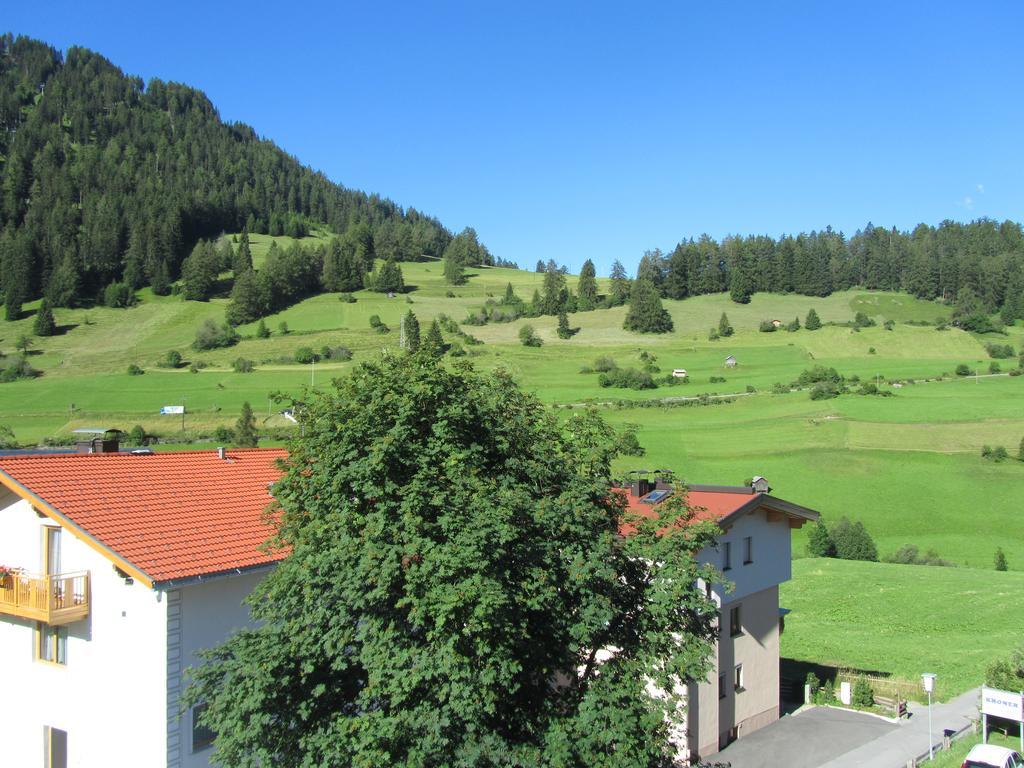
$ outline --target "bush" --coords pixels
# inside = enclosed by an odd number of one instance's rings
[[[860,521],[852,523],[844,516],[832,526],[830,534],[835,546],[836,557],[841,559],[878,562],[877,546]]]
[[[585,365],[581,367],[579,372],[582,374],[590,374],[594,373],[594,369],[591,366]]]
[[[239,339],[239,335],[232,326],[225,322],[219,324],[211,319],[206,319],[198,329],[192,347],[197,350],[205,350],[228,347],[234,345]]]
[[[805,319],[804,326],[807,330],[812,331],[820,329],[821,325],[821,320],[816,312],[812,307],[809,311]]]
[[[815,557],[836,557],[835,545],[823,519],[819,518],[809,532],[807,542],[807,551],[810,556]]]
[[[128,441],[131,445],[139,447],[146,445],[147,441],[147,436],[144,428],[140,425],[136,425],[128,432]]]
[[[876,325],[875,321],[869,317],[863,312],[856,312],[853,324],[855,328],[861,328],[870,327]]]
[[[890,320],[886,320],[884,324],[884,329],[888,331],[893,331],[895,325],[894,321]]]
[[[851,698],[851,702],[854,707],[863,708],[869,708],[874,706],[874,698],[872,689],[869,683],[864,679],[857,679],[854,684]]]
[[[818,400],[831,399],[839,396],[840,390],[838,386],[832,382],[817,382],[811,389],[809,395],[811,400]]]
[[[812,671],[809,671],[805,680],[805,685],[809,687],[812,695],[812,697],[817,693],[820,687],[820,681],[816,674]]]
[[[611,357],[605,356],[601,356],[596,358],[593,365],[593,370],[601,373],[611,371],[616,369],[617,365]]]
[[[746,385],[745,390],[747,393],[752,394],[757,392],[756,388],[752,385]]]
[[[988,370],[990,374],[995,374],[1001,372],[1001,367],[999,363],[995,361],[991,361],[989,365]]]
[[[991,447],[986,445],[981,448],[981,454],[982,458],[998,463],[1007,459],[1009,455],[1005,447],[1001,446]]]
[[[217,443],[234,443],[234,434],[233,430],[223,425],[218,425],[214,431],[214,438]]]
[[[33,378],[40,375],[40,371],[32,367],[24,356],[18,356],[0,370],[0,383],[9,383],[22,378]]]
[[[528,347],[538,347],[542,346],[542,341],[536,334],[534,328],[530,325],[523,325],[520,329],[518,334],[521,344]]]
[[[786,394],[791,391],[791,387],[787,385],[780,382],[777,382],[772,385],[771,392],[774,394]]]
[[[457,342],[454,342],[449,345],[448,354],[452,357],[463,357],[467,355],[465,348]]]
[[[163,360],[157,363],[158,367],[175,369],[180,367],[182,364],[182,356],[177,350],[169,350],[166,354]]]
[[[265,339],[270,337],[271,333],[267,327],[264,320],[261,318],[257,327],[256,331],[256,335],[258,338]]]
[[[253,371],[255,367],[253,361],[245,358],[239,357],[232,362],[232,369],[237,373],[249,373]]]
[[[598,381],[601,387],[624,388],[638,390],[653,389],[657,386],[650,374],[644,371],[640,371],[633,368],[617,369],[600,374]]]
[[[1014,650],[1007,656],[997,660],[987,667],[985,678],[986,685],[1007,691],[1019,691],[1024,689],[1024,646]]]
[[[338,298],[340,302],[347,303],[356,303],[357,299],[352,293],[344,292],[339,294]]]
[[[869,352],[867,353],[872,355],[876,354],[876,349],[873,347],[869,347],[868,351]]]
[[[339,361],[348,361],[352,359],[353,353],[347,347],[341,346],[332,347],[325,345],[321,350],[321,357],[325,359]]]
[[[840,386],[844,383],[843,377],[837,372],[835,368],[817,365],[810,369],[805,369],[800,375],[797,380],[797,385],[802,386],[809,386],[816,383],[825,382]]]
[[[759,331],[768,333],[776,331],[776,327],[772,320],[762,320],[759,325]]]
[[[961,376],[970,376],[974,373],[967,364],[961,363],[956,366],[955,371],[956,375]]]
[[[1008,566],[1007,559],[1004,552],[1001,547],[998,547],[994,557],[994,567],[996,571],[1008,571]]]
[[[143,375],[145,372],[141,367],[133,363],[128,366],[127,371],[127,375],[134,376]]]
[[[726,383],[726,378],[719,376],[710,376],[709,379],[709,383]]]
[[[106,287],[104,291],[103,302],[105,306],[113,308],[126,308],[132,306],[136,303],[136,299],[134,291],[131,286],[120,282],[113,282]]]
[[[296,363],[303,364],[310,364],[315,362],[320,359],[318,354],[311,347],[299,347],[294,354],[294,359]]]
[[[892,555],[883,560],[888,563],[911,565],[924,565],[931,566],[954,567],[953,563],[940,557],[935,549],[931,548],[922,555],[916,545],[911,544],[902,546]]]
[[[1014,357],[1016,353],[1013,347],[1008,344],[999,344],[987,343],[985,346],[987,352],[990,357],[996,359],[1006,359]]]
[[[278,330],[281,335],[288,335],[290,332],[287,322],[283,321],[278,324]]]
[[[383,323],[378,315],[375,314],[370,316],[369,321],[369,326],[379,333],[384,334],[388,333],[390,329],[387,325]]]

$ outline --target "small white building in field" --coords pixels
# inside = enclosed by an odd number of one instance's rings
[[[682,368],[674,368],[671,375],[675,378],[687,378],[688,376],[687,370]]]
[[[0,719],[0,765],[59,768],[207,768],[213,735],[195,724],[194,712],[178,713],[183,670],[198,662],[196,651],[217,645],[231,632],[251,623],[244,599],[278,558],[257,549],[270,533],[261,516],[271,499],[268,488],[281,475],[275,461],[287,454],[282,450],[231,450],[152,454],[100,453],[0,457],[0,656],[3,660],[4,715]]]
[[[725,367],[730,368],[735,368],[737,364],[737,360],[735,356],[729,355],[724,362]]]

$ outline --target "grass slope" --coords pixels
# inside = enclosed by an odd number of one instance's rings
[[[1020,642],[1020,611],[1013,608],[1024,591],[1024,574],[987,572],[975,570],[863,563],[825,559],[805,559],[793,563],[793,578],[781,588],[780,603],[790,609],[780,651],[784,657],[833,666],[840,666],[878,672],[913,681],[924,671],[936,672],[938,697],[944,699],[983,683],[985,666]]]

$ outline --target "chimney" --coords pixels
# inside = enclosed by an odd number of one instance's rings
[[[79,429],[73,431],[82,438],[76,441],[76,454],[119,453],[119,440],[120,430],[114,429]]]
[[[222,460],[226,460],[226,451],[224,447],[217,447],[217,452],[218,458]]]
[[[652,490],[652,486],[650,482],[647,478],[639,478],[632,481],[630,487],[630,495],[639,498],[647,495]]]

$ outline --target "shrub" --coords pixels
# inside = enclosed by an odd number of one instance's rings
[[[369,326],[379,333],[384,334],[388,333],[390,329],[387,325],[383,323],[378,315],[375,314],[370,316],[369,321]]]
[[[869,352],[867,353],[872,355],[876,354],[876,349],[873,347],[869,347],[868,351]]]
[[[987,445],[984,445],[981,450],[981,454],[982,458],[998,463],[1007,459],[1009,455],[1005,447],[1001,446],[992,447]]]
[[[1001,367],[999,363],[995,361],[991,361],[989,365],[988,370],[990,374],[995,374],[1001,372]]]
[[[847,560],[873,561],[877,562],[878,558],[876,545],[860,521],[852,523],[844,516],[832,526],[830,532],[831,538],[835,545],[836,557]]]
[[[342,361],[348,361],[352,359],[353,353],[347,347],[341,346],[332,347],[325,345],[321,351],[322,358],[331,360]]]
[[[197,350],[206,350],[233,346],[239,339],[239,335],[232,326],[225,322],[219,324],[211,319],[206,319],[198,329],[192,347]]]
[[[807,386],[821,382],[827,382],[839,386],[843,384],[844,380],[842,376],[837,372],[835,368],[817,365],[809,369],[805,369],[800,375],[797,380],[798,386]]]
[[[174,369],[179,368],[182,364],[182,356],[177,350],[169,350],[165,355],[164,359],[157,363],[158,367],[165,368],[170,368]]]
[[[128,366],[127,371],[127,375],[134,376],[143,375],[145,372],[141,367],[133,363]]]
[[[1014,357],[1016,353],[1013,347],[1008,344],[999,344],[987,343],[985,346],[987,352],[990,357],[996,359],[1006,359]]]
[[[956,366],[955,371],[956,375],[961,376],[966,376],[973,375],[973,372],[967,364],[961,363]]]
[[[872,688],[866,679],[857,679],[854,684],[851,698],[851,702],[854,707],[863,708],[869,708],[874,706],[874,698]]]
[[[835,545],[823,519],[819,518],[808,534],[807,545],[807,551],[810,556],[815,557],[836,557],[836,552]]]
[[[538,347],[542,346],[542,341],[536,334],[534,328],[530,325],[524,325],[519,330],[518,336],[522,345],[529,347]]]
[[[305,346],[297,349],[294,354],[294,359],[296,363],[303,364],[310,364],[319,360],[319,356],[311,347]]]
[[[746,392],[752,394],[757,392],[756,388],[752,385],[746,385],[745,390]]]
[[[448,354],[452,357],[463,357],[467,355],[465,348],[457,342],[452,342],[449,346],[448,350]]]
[[[821,322],[819,316],[813,308],[809,310],[804,322],[804,326],[806,330],[813,331],[821,328]]]
[[[599,372],[606,372],[611,371],[617,368],[617,365],[611,357],[605,356],[601,356],[596,358],[593,365],[593,370]]]
[[[579,372],[582,374],[591,374],[595,371],[591,366],[585,365],[581,367]]]
[[[257,327],[256,331],[256,335],[258,338],[265,339],[270,337],[271,333],[269,329],[266,325],[264,320],[261,318]]]
[[[288,335],[290,332],[287,322],[283,321],[278,324],[278,330],[281,335]]]
[[[1012,651],[1008,656],[998,659],[986,668],[985,681],[986,685],[1004,690],[1017,691],[1024,689],[1024,646]]]
[[[456,294],[451,290],[447,290],[445,294],[446,298],[455,298]]]
[[[831,399],[837,397],[840,393],[839,387],[832,382],[817,382],[811,389],[809,395],[811,400],[818,400]]]
[[[1007,571],[1008,565],[1005,554],[1001,547],[998,547],[994,557],[994,566],[996,571]]]
[[[791,391],[791,387],[787,385],[780,382],[777,382],[772,385],[771,392],[774,394],[786,394]]]
[[[869,317],[863,312],[856,312],[853,324],[855,328],[862,328],[874,326],[876,323],[873,319]]]
[[[4,367],[0,370],[0,382],[7,383],[23,378],[33,378],[40,375],[40,371],[32,367],[24,356],[18,356],[11,361]]]
[[[709,379],[709,383],[726,383],[726,378],[719,376],[710,376]]]
[[[357,299],[352,293],[344,292],[339,294],[338,298],[340,302],[347,303],[356,303]]]
[[[136,303],[136,299],[134,291],[131,286],[120,282],[113,282],[104,289],[103,302],[105,306],[113,308],[126,308],[132,306]]]
[[[657,386],[649,373],[631,368],[617,369],[600,374],[598,381],[601,387],[622,388],[627,388],[636,390],[653,389]]]
[[[137,424],[128,432],[128,441],[133,445],[139,447],[144,446],[147,442],[147,436],[145,430],[142,426]]]
[[[805,681],[805,685],[809,686],[812,696],[818,692],[821,684],[819,679],[815,673],[812,671],[807,674]]]
[[[772,320],[762,320],[759,325],[759,331],[768,333],[769,332],[774,332],[776,329],[776,327]]]
[[[815,699],[820,703],[827,704],[833,704],[836,698],[835,693],[834,684],[832,680],[828,679],[822,685],[818,692],[819,696]]]
[[[232,362],[232,369],[237,373],[249,373],[253,371],[255,367],[253,361],[245,358],[239,357]]]
[[[716,341],[720,338],[717,329],[711,328],[708,334],[708,341]]]
[[[884,329],[888,331],[890,331],[894,330],[894,325],[895,325],[894,321],[890,320],[886,320],[884,324]]]
[[[795,332],[800,330],[801,325],[798,317],[786,325],[786,330],[789,332]]]
[[[214,431],[214,440],[220,443],[230,443],[234,442],[234,434],[232,429],[223,425],[218,425]]]
[[[892,555],[885,558],[885,562],[897,564],[954,567],[953,563],[940,557],[935,549],[931,548],[923,554],[920,553],[919,548],[915,545],[909,544],[901,547]]]

